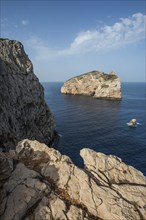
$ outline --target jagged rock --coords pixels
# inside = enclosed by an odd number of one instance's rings
[[[10,155],[6,153],[7,154],[3,154],[1,151],[0,153],[0,188],[2,183],[2,182],[7,180],[10,176],[12,171],[13,171],[13,160]]]
[[[41,142],[48,144],[51,140],[53,136],[54,125],[52,113],[50,111],[44,100],[44,95],[43,88],[36,77],[33,72],[33,67],[31,62],[25,52],[23,46],[20,42],[13,40],[4,39],[0,39],[0,147],[4,149],[10,149],[14,148],[19,141],[27,138],[31,139],[35,139]]]
[[[18,219],[33,220],[59,220],[57,219],[66,220],[99,220],[144,220],[146,215],[146,199],[145,195],[146,189],[146,179],[141,172],[123,163],[120,158],[114,156],[110,156],[87,149],[81,150],[81,155],[84,161],[85,169],[83,170],[74,165],[70,159],[66,156],[61,154],[56,150],[36,141],[24,140],[17,145],[13,160],[15,165],[8,179],[4,181],[1,189],[0,214],[0,218],[3,220],[14,220]]]
[[[111,99],[117,100],[121,99],[121,84],[120,80],[117,75],[113,72],[112,72],[109,74],[97,71],[93,71],[91,72],[74,77],[65,82],[63,86],[61,88],[61,93],[77,95],[93,96],[94,98]]]

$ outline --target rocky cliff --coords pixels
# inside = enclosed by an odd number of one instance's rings
[[[6,148],[7,152],[0,152],[0,219],[3,220],[97,220],[144,220],[146,215],[146,199],[145,195],[146,189],[146,179],[141,172],[122,162],[121,159],[114,156],[97,153],[89,149],[83,149],[80,154],[84,161],[84,169],[81,169],[74,165],[69,157],[60,154],[57,150],[50,148],[46,145],[36,140],[49,144],[53,136],[53,117],[44,100],[43,89],[33,72],[33,68],[31,63],[24,51],[22,44],[16,41],[4,40],[0,39],[1,50],[0,95],[0,146]],[[22,139],[26,137],[37,140]],[[113,78],[117,77],[113,74],[111,74]],[[17,145],[14,144],[21,140]],[[14,148],[13,151],[8,149]]]
[[[48,144],[52,138],[53,134],[53,128],[54,126],[53,117],[49,109],[44,100],[44,93],[43,88],[36,77],[33,72],[33,67],[31,62],[25,52],[23,46],[20,42],[12,40],[4,39],[0,39],[0,146],[7,149],[14,148],[17,142],[25,138],[35,139],[41,142]]]
[[[146,215],[146,199],[145,195],[146,189],[146,179],[143,174],[132,167],[127,165],[121,161],[121,159],[114,156],[108,156],[104,154],[95,152],[89,149],[85,149],[81,150],[81,155],[84,161],[85,166],[84,170],[80,169],[72,163],[71,159],[55,150],[47,146],[36,141],[24,140],[18,144],[15,151],[0,154],[0,166],[1,164],[0,175],[1,186],[0,195],[0,216],[1,220],[17,220],[21,219],[26,220],[80,220],[144,220]]]
[[[112,72],[109,74],[97,71],[93,71],[91,72],[74,77],[69,80],[65,82],[61,89],[61,93],[77,95],[81,95],[92,96],[95,98],[110,99],[118,100],[121,99],[121,84],[120,80],[117,75],[113,72]]]

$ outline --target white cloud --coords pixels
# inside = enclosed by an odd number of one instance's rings
[[[36,60],[46,60],[51,58],[55,56],[57,56],[58,51],[56,51],[49,49],[48,45],[46,44],[37,37],[36,36],[32,36],[29,40],[27,40],[26,44],[35,51],[36,56],[35,57]]]
[[[39,39],[35,37],[33,37],[26,42],[36,51],[36,59],[42,60],[46,60],[46,59],[67,55],[72,55],[82,53],[86,53],[92,51],[98,52],[110,50],[128,45],[129,44],[137,43],[145,38],[145,28],[146,16],[141,13],[136,13],[138,14],[134,14],[130,17],[126,18],[122,18],[117,22],[110,26],[106,25],[99,29],[82,31],[76,37],[70,45],[69,47],[61,50],[55,50],[48,47],[48,45],[45,45],[44,42]]]
[[[26,26],[30,23],[29,22],[28,20],[22,20],[22,25]]]
[[[119,22],[117,22],[111,26],[105,26],[100,29],[101,30],[88,31],[90,30],[81,33],[77,36],[71,45],[70,49],[75,48],[83,51],[93,50],[100,51],[105,49],[109,49],[118,48],[131,43],[135,43],[145,38],[145,27],[144,23],[145,23],[146,16],[140,13],[137,13],[128,18],[121,18]]]

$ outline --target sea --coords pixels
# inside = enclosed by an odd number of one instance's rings
[[[43,84],[45,96],[45,99],[54,116],[55,124],[55,128],[58,132],[60,136],[60,139],[56,149],[62,153],[70,157],[75,164],[81,168],[84,167],[83,161],[80,155],[80,150],[84,148],[90,148],[97,152],[101,152],[108,155],[114,155],[121,158],[123,162],[134,167],[142,172],[146,177],[146,83],[132,83],[127,82],[122,83],[122,100],[118,101],[110,100],[103,100],[82,96],[61,94],[60,89],[64,82],[52,82],[48,83],[46,82],[41,84]],[[128,127],[126,123],[130,121],[132,118],[136,118],[140,124],[136,127]]]

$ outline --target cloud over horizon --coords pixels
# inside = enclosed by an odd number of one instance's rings
[[[31,37],[28,41],[27,39],[27,44],[35,51],[36,55],[35,59],[38,60],[45,60],[62,56],[80,54],[87,53],[92,51],[96,52],[107,51],[120,48],[130,44],[135,44],[139,42],[145,38],[145,30],[146,16],[141,13],[137,13],[127,18],[120,18],[120,20],[112,25],[111,26],[107,25],[104,26],[99,29],[82,31],[79,33],[77,35],[71,43],[69,47],[67,48],[61,49],[59,50],[53,49],[44,43],[43,41],[36,37]]]

